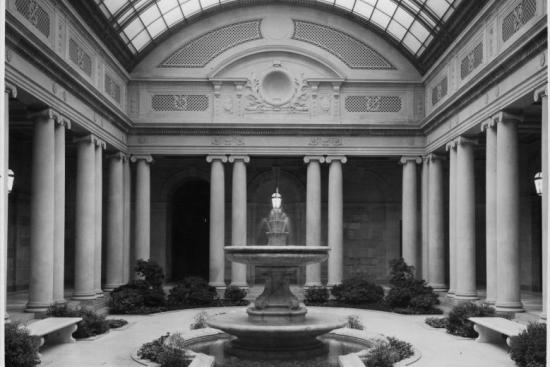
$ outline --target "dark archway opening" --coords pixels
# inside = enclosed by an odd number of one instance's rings
[[[172,281],[180,280],[187,276],[199,276],[207,280],[209,275],[209,218],[210,186],[208,182],[203,180],[195,180],[184,183],[174,194],[172,204]]]

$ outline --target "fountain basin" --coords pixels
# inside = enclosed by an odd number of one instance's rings
[[[227,257],[230,261],[240,263],[268,267],[296,267],[304,265],[318,263],[324,261],[328,258],[328,252],[330,248],[326,246],[225,246],[224,250]]]

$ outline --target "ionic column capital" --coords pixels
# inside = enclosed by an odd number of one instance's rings
[[[211,163],[215,161],[221,161],[221,163],[225,163],[229,160],[228,159],[226,155],[209,155],[206,157],[206,161],[209,163]]]
[[[428,162],[439,161],[437,160],[442,161],[446,159],[445,157],[439,154],[433,153],[431,153],[427,155],[427,159],[430,161]]]
[[[492,116],[492,118],[495,124],[501,123],[512,122],[518,123],[524,120],[522,116],[512,114],[507,112],[502,111]]]
[[[543,98],[548,96],[548,88],[546,85],[539,88],[534,91],[534,101],[537,102],[542,100]]]
[[[496,125],[496,121],[495,119],[491,117],[481,124],[481,131],[483,132],[491,128],[494,128]]]
[[[65,117],[57,111],[51,108],[47,108],[42,110],[34,112],[29,113],[27,117],[32,120],[36,121],[53,120],[58,124],[65,124],[69,125],[70,121]]]
[[[429,164],[429,155],[426,155],[424,156],[421,157],[423,163]]]
[[[247,155],[230,155],[228,159],[229,163],[233,163],[237,161],[241,161],[245,163],[249,163],[250,161],[250,157]],[[208,158],[207,159],[208,161]]]
[[[457,146],[462,145],[470,145],[474,146],[478,145],[478,143],[477,139],[468,138],[468,137],[461,136],[457,138],[456,141]]]
[[[323,163],[325,162],[325,158],[322,156],[304,156],[303,160],[305,164],[306,163],[309,163],[313,161],[318,161],[319,163]]]
[[[5,82],[5,93],[10,94],[8,95],[12,98],[16,98],[17,96],[17,87],[14,85],[8,82]]]
[[[131,155],[130,157],[130,161],[133,163],[135,163],[141,160],[142,160],[149,164],[153,163],[154,160],[153,159],[151,155]]]
[[[402,156],[399,161],[399,164],[403,165],[409,162],[413,162],[417,164],[421,164],[422,162],[422,158],[418,156]]]
[[[452,151],[450,150],[456,149],[458,141],[457,140],[459,139],[454,139],[450,141],[445,145],[445,150],[448,151]]]
[[[121,152],[115,152],[110,154],[109,154],[105,157],[108,159],[119,159],[123,162],[125,162],[128,158],[128,157],[125,153]]]
[[[343,156],[338,155],[334,155],[332,156],[326,156],[325,160],[327,164],[328,163],[332,163],[334,161],[339,161],[343,164],[345,164],[347,161],[347,157],[342,155]]]

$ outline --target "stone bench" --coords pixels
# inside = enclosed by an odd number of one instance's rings
[[[46,339],[50,343],[74,343],[75,339],[71,336],[77,329],[77,323],[81,321],[82,317],[50,317],[31,323],[27,327],[31,336],[39,337],[40,341],[39,347],[40,346],[44,345]]]
[[[527,328],[527,326],[499,317],[470,317],[469,320],[474,323],[474,329],[479,335],[476,341],[489,343],[490,342],[500,343],[503,339],[503,335],[507,336],[506,343],[511,348],[512,338],[518,335]]]

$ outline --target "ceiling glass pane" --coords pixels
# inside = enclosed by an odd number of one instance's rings
[[[379,28],[409,51],[414,56],[418,57],[429,45],[433,40],[435,35],[443,28],[444,24],[453,14],[461,0],[311,0],[335,5],[346,10]],[[233,2],[238,0],[93,0],[99,12],[107,19],[133,54],[138,53],[157,37],[164,33],[167,29],[176,25],[186,19],[199,14],[204,10],[225,3]],[[261,0],[249,0],[245,3],[252,3]]]

